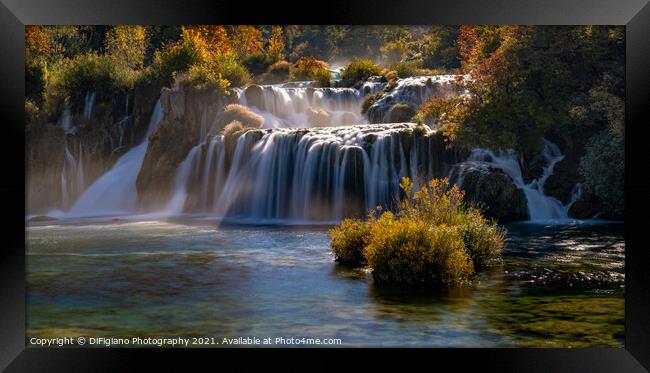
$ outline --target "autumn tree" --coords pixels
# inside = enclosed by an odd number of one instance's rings
[[[285,59],[285,45],[284,41],[283,30],[281,26],[273,26],[270,37],[268,41],[267,50],[267,54],[273,59],[277,61]]]
[[[113,56],[116,60],[125,64],[133,69],[139,69],[143,67],[145,57],[147,50],[147,34],[144,26],[134,25],[119,25],[111,28],[106,35],[105,46],[107,53]]]

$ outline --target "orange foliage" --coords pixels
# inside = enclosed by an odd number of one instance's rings
[[[238,25],[234,26],[229,26],[228,29],[232,42],[232,46],[237,54],[240,56],[250,55],[262,51],[263,47],[262,35],[260,31],[253,26],[247,25]]]
[[[26,26],[25,31],[25,41],[26,51],[34,55],[47,56],[51,51],[50,38],[44,26]]]

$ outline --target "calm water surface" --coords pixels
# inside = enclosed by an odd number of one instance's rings
[[[375,288],[369,271],[338,267],[330,253],[327,227],[223,226],[208,221],[180,219],[167,221],[87,221],[32,224],[26,228],[27,250],[27,337],[95,336],[100,337],[169,337],[173,336],[248,337],[274,337],[341,338],[343,346],[409,346],[462,347],[538,346],[543,347],[624,346],[624,224],[569,223],[562,225],[508,224],[508,243],[502,260],[480,274],[471,286],[435,291],[416,291],[400,288]]]

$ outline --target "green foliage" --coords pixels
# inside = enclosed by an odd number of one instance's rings
[[[417,284],[441,284],[446,285],[465,282],[469,280],[476,269],[482,268],[499,255],[504,246],[505,232],[496,226],[496,222],[486,220],[478,210],[463,205],[463,193],[455,186],[451,187],[446,179],[434,179],[413,194],[413,183],[405,177],[401,185],[405,196],[396,212],[382,212],[377,219],[376,213],[371,213],[367,221],[348,219],[330,231],[333,251],[339,261],[360,266],[365,263],[373,269],[373,277],[380,283]]]
[[[113,27],[106,33],[105,46],[107,53],[113,56],[115,60],[128,66],[133,69],[138,69],[143,67],[147,46],[147,34],[144,26],[132,25],[118,25]]]
[[[458,139],[469,146],[486,146],[492,148],[512,148],[525,155],[536,153],[542,147],[542,139],[550,130],[562,132],[566,137],[587,139],[602,128],[594,125],[585,133],[572,117],[571,108],[583,105],[585,98],[580,92],[588,92],[601,83],[605,75],[611,76],[616,86],[611,91],[615,95],[623,99],[624,55],[624,45],[618,27],[594,26],[547,27],[541,26],[462,26],[460,32],[458,42],[465,70],[471,74],[472,80],[465,85],[474,98],[467,101],[466,115],[458,129]]]
[[[625,201],[624,178],[625,174],[624,151],[624,143],[622,135],[613,133],[608,128],[593,136],[588,143],[585,154],[582,158],[580,164],[580,172],[584,176],[588,186],[593,190],[594,194],[600,198],[604,205],[606,215],[611,218],[615,218],[619,219],[623,217]]]
[[[331,238],[331,242],[332,250],[336,257],[336,259],[339,263],[353,265],[364,265],[366,260],[363,254],[363,250],[368,240],[370,231],[370,225],[359,219],[352,219],[346,218],[338,225],[329,230],[329,234]]]
[[[264,73],[269,67],[277,61],[276,59],[262,52],[258,52],[247,56],[242,60],[242,63],[251,74],[258,75]]]
[[[353,58],[351,62],[347,65],[342,73],[342,79],[346,80],[355,81],[362,81],[367,79],[371,76],[381,75],[382,70],[381,67],[369,59],[357,58]]]
[[[400,62],[394,63],[390,65],[389,70],[396,71],[399,78],[406,78],[414,76],[422,75],[420,72],[420,68],[418,62],[412,61],[405,62]]]
[[[195,86],[201,89],[208,87],[224,90],[229,87],[240,87],[250,83],[250,75],[247,69],[243,66],[231,55],[226,55],[217,57],[209,61],[196,64],[190,67],[188,73],[188,77]]]
[[[373,93],[372,93],[365,96],[362,105],[362,113],[365,114],[372,105],[378,100],[382,97],[385,92],[381,91]]]
[[[48,71],[46,62],[41,59],[27,59],[25,66],[25,97],[35,103],[42,103],[48,76]]]
[[[152,65],[148,69],[146,73],[150,80],[160,81],[162,85],[169,84],[177,73],[186,72],[194,65],[200,62],[200,53],[195,49],[191,43],[183,42],[176,42],[159,51],[155,52]]]
[[[385,213],[372,225],[369,242],[365,250],[368,263],[373,269],[373,277],[380,283],[393,283],[414,285],[427,284],[449,284],[466,282],[474,272],[472,261],[464,250],[464,243],[457,227],[441,226],[431,227],[426,221],[409,218],[395,219],[391,213]]]
[[[54,65],[49,73],[46,89],[46,105],[50,108],[54,108],[66,97],[70,97],[72,106],[80,108],[87,92],[96,92],[98,98],[112,97],[118,92],[124,92],[132,89],[135,81],[138,77],[138,73],[127,66],[116,62],[112,56],[89,53],[78,55],[71,59],[65,59]]]
[[[421,53],[422,67],[429,69],[441,69],[449,71],[453,69],[460,68],[459,50],[456,44],[459,32],[459,26],[432,26],[430,30],[423,37],[418,47]]]

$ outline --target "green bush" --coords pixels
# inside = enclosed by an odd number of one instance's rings
[[[111,55],[99,55],[91,53],[78,55],[71,59],[65,59],[54,65],[50,71],[46,89],[46,104],[51,109],[57,107],[65,97],[70,97],[73,108],[80,108],[88,91],[96,92],[98,100],[113,97],[116,93],[127,91],[133,88],[134,83],[138,77],[138,72],[131,69],[127,66],[117,62]]]
[[[198,64],[201,60],[199,52],[189,43],[177,42],[165,48],[161,51],[156,51],[151,66],[148,67],[145,73],[146,78],[151,81],[159,81],[161,86],[170,84],[178,73],[187,72],[191,66]]]
[[[358,58],[354,58],[345,68],[341,76],[341,78],[345,80],[356,81],[362,81],[367,79],[371,76],[375,76],[380,75],[382,71],[381,67],[369,59]]]
[[[625,201],[624,178],[625,174],[624,149],[624,143],[623,136],[618,134],[612,133],[611,129],[605,129],[591,138],[586,148],[585,153],[580,162],[580,172],[584,176],[588,186],[603,203],[605,210],[605,215],[610,218],[620,219],[623,217]]]
[[[464,194],[455,186],[451,187],[446,179],[434,179],[414,193],[412,184],[408,178],[404,178],[401,185],[405,195],[396,212],[385,211],[376,219],[372,213],[367,221],[347,219],[338,226],[330,230],[332,249],[339,262],[357,265],[367,264],[373,271],[373,277],[380,283],[409,284],[436,284],[449,285],[468,281],[477,269],[482,268],[499,255],[504,246],[505,232],[497,226],[495,222],[486,220],[478,210],[466,207],[463,202]]]
[[[458,227],[442,225],[432,227],[428,222],[411,217],[404,217],[397,219],[391,212],[386,212],[371,227],[369,242],[364,251],[368,263],[373,269],[373,276],[379,283],[416,284],[429,284],[434,283],[449,284],[467,281],[474,272],[473,264],[469,256],[464,249],[464,244]]]
[[[382,97],[385,92],[381,91],[366,95],[362,104],[362,114],[365,114],[372,105],[378,100]]]
[[[396,71],[399,78],[404,78],[421,75],[420,69],[418,63],[411,61],[406,62],[400,62],[390,65],[389,70]]]
[[[326,62],[318,60],[312,57],[301,57],[290,69],[290,79],[298,81],[305,80],[313,80],[318,82],[320,86],[330,86],[331,74],[328,69],[328,65]]]
[[[199,63],[190,67],[188,73],[188,77],[194,86],[200,89],[208,88],[225,89],[229,87],[240,87],[244,86],[250,82],[250,75],[246,68],[242,65],[232,56],[224,56],[213,60]]]
[[[264,73],[271,65],[277,62],[274,58],[262,52],[258,52],[247,56],[242,60],[242,63],[251,74],[258,75]]]
[[[25,68],[25,94],[26,98],[37,104],[42,103],[48,76],[48,72],[46,64],[42,59],[30,59],[26,61]]]
[[[343,264],[358,265],[362,265],[367,263],[363,254],[363,250],[369,237],[370,229],[369,225],[358,219],[349,219],[345,218],[341,224],[331,229],[329,232],[331,239],[332,250],[335,255],[338,262]]]

